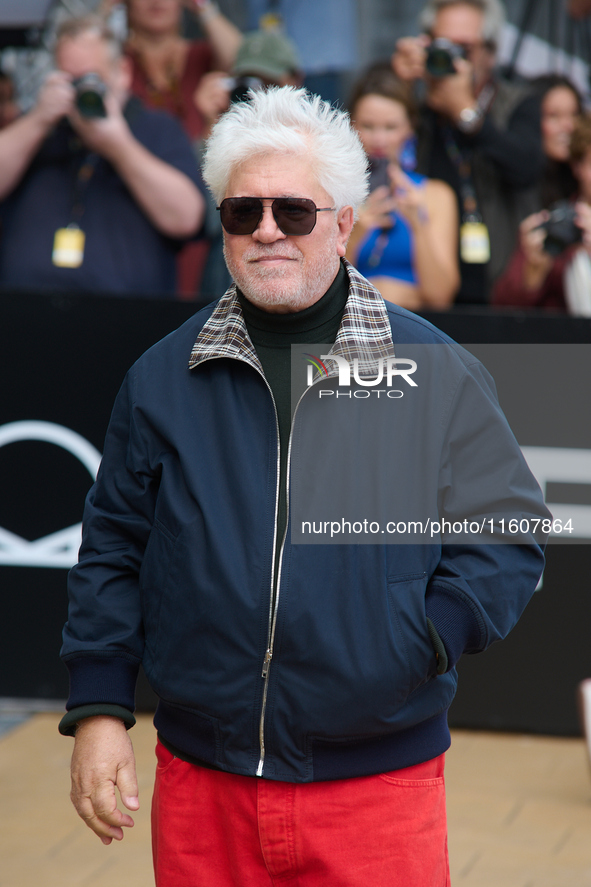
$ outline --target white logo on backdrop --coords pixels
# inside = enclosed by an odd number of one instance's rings
[[[33,541],[25,539],[0,527],[0,565],[35,567],[70,568],[76,563],[80,544],[82,523],[72,526]],[[54,423],[41,421],[17,421],[0,426],[0,447],[8,444],[26,440],[36,440],[54,444],[68,451],[82,463],[94,481],[101,459],[101,453],[83,437],[70,429]]]
[[[532,472],[540,485],[545,497],[547,492],[546,488],[548,483],[570,483],[584,485],[591,485],[591,449],[585,449],[527,446],[523,446],[522,451]],[[548,506],[554,518],[564,526],[570,519],[575,532],[558,534],[565,542],[570,538],[591,539],[591,505],[550,502]]]

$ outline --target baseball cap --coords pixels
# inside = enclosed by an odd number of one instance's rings
[[[254,75],[265,78],[277,79],[287,74],[299,72],[300,64],[295,44],[285,35],[277,31],[265,30],[260,30],[245,34],[238,50],[235,63],[232,69],[233,75]]]

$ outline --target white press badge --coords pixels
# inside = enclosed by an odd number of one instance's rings
[[[487,227],[483,222],[473,221],[467,221],[462,224],[460,230],[460,247],[461,259],[466,263],[487,263],[490,259],[490,241]]]
[[[85,239],[85,233],[76,225],[71,225],[66,228],[60,228],[55,232],[52,255],[52,261],[54,266],[66,268],[76,268],[82,265],[84,255]]]

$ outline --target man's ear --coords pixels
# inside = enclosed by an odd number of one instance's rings
[[[352,206],[345,206],[338,211],[337,216],[337,223],[339,231],[337,239],[337,252],[340,257],[344,257],[346,252],[347,243],[354,224],[354,211]]]

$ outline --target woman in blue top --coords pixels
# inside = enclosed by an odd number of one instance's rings
[[[387,299],[412,310],[443,310],[451,304],[459,284],[457,254],[458,222],[456,201],[451,188],[443,182],[429,179],[401,168],[405,149],[412,137],[415,107],[408,85],[397,77],[388,63],[379,63],[370,67],[354,88],[350,106],[351,118],[370,160],[375,185],[360,213],[349,243],[347,256]]]

